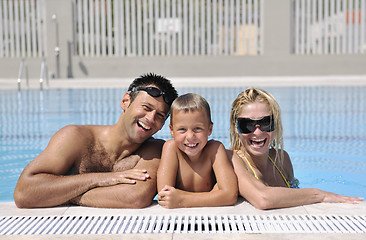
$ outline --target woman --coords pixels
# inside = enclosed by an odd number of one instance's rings
[[[362,198],[343,196],[313,188],[297,189],[298,181],[294,178],[293,169],[289,155],[283,149],[282,125],[279,105],[274,97],[267,92],[261,89],[252,88],[246,90],[238,95],[232,105],[230,120],[230,128],[231,150],[228,151],[228,155],[232,162],[233,166],[238,178],[239,188],[239,193],[248,201],[258,209],[266,209],[290,207],[322,202],[343,203],[355,203],[362,200]]]

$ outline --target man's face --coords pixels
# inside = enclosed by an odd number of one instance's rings
[[[122,102],[121,106],[124,111],[125,116],[125,128],[127,131],[131,141],[138,143],[142,143],[149,138],[159,130],[160,130],[164,123],[169,110],[169,106],[165,103],[162,96],[158,97],[154,97],[150,96],[147,92],[143,91],[139,91],[136,97],[132,103],[131,103],[129,96],[127,96],[129,99],[126,103]]]

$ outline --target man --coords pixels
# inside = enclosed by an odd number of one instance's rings
[[[58,131],[51,139],[44,151],[25,167],[19,179],[14,192],[14,198],[16,205],[20,208],[49,207],[71,202],[83,206],[113,208],[142,208],[150,205],[156,193],[156,173],[159,163],[163,141],[150,137],[160,129],[168,116],[171,103],[177,96],[177,92],[168,80],[160,75],[148,74],[138,78],[133,81],[124,95],[121,102],[121,107],[123,111],[119,120],[116,124],[107,126],[95,125],[69,125]]]

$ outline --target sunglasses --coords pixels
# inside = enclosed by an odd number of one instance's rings
[[[270,132],[274,131],[274,120],[273,115],[269,115],[271,116],[266,116],[262,118],[258,119],[244,118],[238,118],[236,122],[236,126],[239,133],[243,133],[246,134],[254,132],[258,126],[261,131]]]
[[[133,87],[130,91],[131,93],[137,91],[144,91],[148,93],[151,96],[155,98],[158,97],[163,96],[163,101],[169,105],[174,101],[174,97],[170,96],[164,92],[158,89],[159,88],[151,87]]]

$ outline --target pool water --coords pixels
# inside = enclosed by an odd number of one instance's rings
[[[262,87],[277,98],[282,110],[285,148],[293,161],[295,176],[299,179],[301,188],[312,187],[345,195],[366,197],[366,86],[347,86],[335,87]],[[46,147],[52,135],[63,126],[70,124],[114,124],[121,114],[120,101],[126,89],[53,89],[44,91],[36,90],[0,90],[0,201],[13,201],[13,192],[18,178],[24,167]],[[204,96],[210,104],[214,126],[211,137],[220,141],[229,149],[229,118],[232,102],[245,87],[229,87],[225,88],[177,88],[179,94],[194,92]],[[159,138],[167,139],[171,138],[168,127],[169,119],[162,129],[155,136]]]

